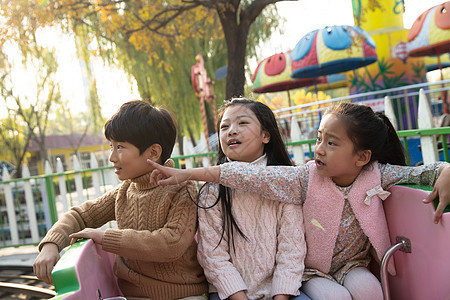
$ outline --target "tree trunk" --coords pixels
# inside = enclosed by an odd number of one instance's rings
[[[216,131],[216,125],[214,121],[214,114],[216,114],[215,110],[212,106],[212,103],[207,101],[205,101],[205,108],[206,116],[208,131],[208,135],[214,134]]]
[[[40,148],[39,152],[41,157],[42,165],[43,163],[43,167],[45,170],[45,162],[48,161],[49,157],[48,156],[47,150],[45,146],[45,144],[39,144],[39,148]],[[53,169],[53,166],[52,167]]]
[[[190,139],[192,143],[193,147],[196,147],[196,141],[194,135],[194,133],[190,127],[189,125],[188,128],[187,128]],[[184,155],[187,155],[185,152]]]
[[[250,24],[247,22],[242,22],[238,24],[236,12],[228,11],[223,13],[218,12],[227,45],[227,51],[228,67],[226,81],[226,98],[227,100],[233,97],[239,97],[244,96],[245,76],[245,64],[247,40]]]
[[[244,96],[245,76],[245,67],[246,49],[247,43],[248,27],[244,33],[241,29],[236,35],[225,35],[227,43],[228,55],[228,65],[226,85],[226,99],[230,99],[232,97],[240,97]]]
[[[240,6],[240,0],[229,0],[225,8],[221,6],[217,11],[222,27],[227,45],[228,69],[226,83],[226,99],[233,97],[240,97],[244,96],[245,76],[245,68],[247,40],[250,27],[256,18],[267,5],[275,3],[282,0],[254,0],[244,10]]]
[[[184,155],[183,148],[183,134],[181,132],[179,125],[177,127],[177,132],[178,150],[179,155]],[[172,155],[170,156],[173,156],[173,152]]]

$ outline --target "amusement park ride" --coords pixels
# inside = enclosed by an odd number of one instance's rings
[[[384,299],[413,300],[425,299],[440,300],[450,300],[450,286],[448,282],[450,275],[450,266],[448,256],[448,249],[450,249],[450,212],[444,213],[441,221],[438,225],[433,223],[434,208],[432,204],[423,205],[422,201],[429,194],[419,186],[394,186],[390,189],[391,195],[383,202],[393,247],[387,251],[380,266],[375,266],[372,271],[382,281]],[[114,254],[103,251],[100,245],[95,244],[92,240],[83,240],[72,245],[61,258],[53,270],[52,274],[57,295],[53,299],[71,299],[75,300],[94,299],[106,299],[113,297],[122,296],[112,266],[114,258]],[[390,260],[394,260],[397,276],[392,276],[387,274],[387,266]]]

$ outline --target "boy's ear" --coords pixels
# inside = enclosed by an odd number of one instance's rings
[[[266,144],[270,141],[270,133],[268,131],[264,131],[263,134],[263,143]]]
[[[358,150],[357,156],[358,156],[356,164],[358,167],[362,167],[366,165],[366,164],[370,162],[371,156],[371,150],[360,150],[359,152]]]
[[[159,163],[161,163],[160,160],[162,152],[162,148],[161,145],[157,144],[154,144],[152,145],[146,149],[144,153],[145,153],[146,157],[147,158],[153,161],[155,161]],[[164,163],[163,161],[162,163]]]

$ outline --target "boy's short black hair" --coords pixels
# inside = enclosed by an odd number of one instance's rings
[[[161,162],[164,163],[171,155],[176,139],[176,125],[170,113],[164,109],[154,107],[148,103],[140,100],[133,100],[123,104],[115,114],[105,123],[104,130],[105,137],[110,141],[113,140],[119,142],[127,142],[132,144],[138,148],[141,154],[149,147],[154,144],[158,144],[162,147]]]

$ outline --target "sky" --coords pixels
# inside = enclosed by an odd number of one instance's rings
[[[283,34],[275,32],[270,40],[265,43],[258,52],[261,60],[273,54],[293,49],[300,38],[312,30],[334,25],[354,25],[351,0],[300,0],[298,1],[283,1],[276,3],[279,15],[284,17],[286,21]],[[87,110],[86,104],[85,84],[82,79],[83,75],[80,63],[76,56],[73,38],[69,36],[64,36],[55,31],[48,31],[41,33],[43,38],[51,46],[55,46],[59,64],[58,76],[60,83],[62,97],[68,101],[73,114]],[[119,70],[105,66],[101,59],[97,59],[92,64],[92,68],[96,74],[97,86],[103,117],[108,118],[117,110],[123,102],[140,98],[135,83],[130,83],[129,79]],[[431,7],[444,2],[443,0],[405,0],[404,27],[409,29],[414,21],[422,12]],[[24,92],[29,87],[34,86],[32,76],[23,70],[19,70],[13,74],[16,82],[20,82]],[[255,59],[249,61],[251,68],[255,69],[259,60]]]

